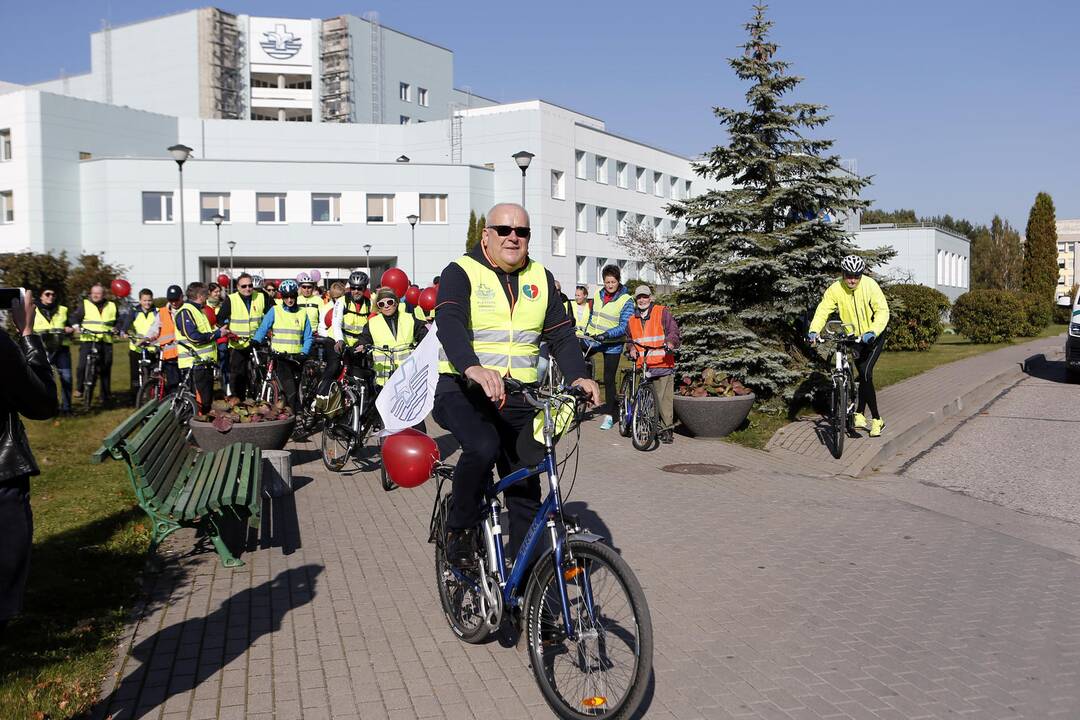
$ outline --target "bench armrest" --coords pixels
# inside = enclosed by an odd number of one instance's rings
[[[100,464],[109,456],[120,459],[119,446],[122,441],[148,417],[149,417],[162,401],[151,400],[138,409],[111,432],[103,441],[101,447],[91,455],[91,463]]]

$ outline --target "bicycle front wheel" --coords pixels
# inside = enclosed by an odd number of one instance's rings
[[[625,561],[607,545],[570,539],[567,544],[573,562],[562,568],[569,602],[570,622],[577,639],[570,640],[566,635],[560,592],[550,557],[539,563],[528,589],[526,628],[529,657],[535,678],[546,701],[559,717],[571,719],[598,717],[625,718],[637,712],[643,700],[652,670],[653,633],[648,605],[640,584]]]
[[[847,394],[847,384],[837,377],[833,382],[832,395],[832,415],[831,422],[833,433],[833,443],[832,454],[837,460],[842,457],[846,432],[848,403]]]
[[[89,411],[91,407],[98,374],[96,362],[91,356],[85,369],[85,373],[83,389],[83,405],[85,410]]]
[[[658,445],[658,428],[659,424],[658,403],[655,391],[651,384],[646,382],[638,388],[633,410],[632,423],[632,443],[635,448],[641,451],[648,451]]]
[[[181,425],[187,426],[192,418],[199,412],[194,397],[186,393],[175,392],[167,397],[170,403],[170,408],[179,421]]]
[[[145,382],[139,389],[136,401],[136,407],[141,407],[151,400],[156,400],[160,399],[159,388],[159,384],[157,378],[152,377]]]
[[[633,408],[633,370],[624,371],[624,375],[620,390],[618,408],[619,415],[618,419],[619,423],[619,432],[624,437],[630,437],[632,429],[631,415]]]

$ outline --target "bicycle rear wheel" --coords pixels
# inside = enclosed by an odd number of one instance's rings
[[[527,591],[526,630],[529,657],[535,678],[545,699],[559,717],[573,719],[601,716],[616,718],[628,717],[637,712],[644,698],[652,668],[653,633],[648,605],[640,584],[625,561],[607,545],[570,539],[567,544],[574,561],[563,568],[571,616],[570,622],[578,638],[572,641],[566,636],[559,588],[550,557],[538,564]]]
[[[619,401],[618,405],[619,409],[619,432],[624,437],[630,437],[632,429],[631,415],[633,408],[633,370],[625,370],[620,388]]]
[[[96,358],[91,354],[87,360],[87,364],[85,371],[83,390],[83,405],[85,410],[90,411],[95,387],[97,383],[98,374]]]
[[[838,378],[834,378],[832,390],[832,411],[831,423],[834,441],[832,451],[833,456],[838,460],[842,457],[846,432],[848,403],[847,392],[847,383]]]
[[[484,640],[489,633],[482,610],[480,584],[483,580],[481,572],[483,559],[477,567],[464,570],[454,568],[447,559],[445,551],[446,523],[452,495],[447,494],[437,500],[434,534],[436,582],[444,615],[452,631],[465,642],[475,644]]]
[[[658,438],[659,417],[658,412],[658,403],[654,389],[651,384],[646,382],[639,387],[637,392],[633,410],[632,423],[632,443],[635,448],[641,451],[648,451],[659,445]]]
[[[187,393],[181,393],[178,391],[169,395],[166,399],[170,402],[170,407],[182,426],[187,426],[192,417],[193,417],[199,412],[194,397]]]
[[[157,377],[149,377],[139,390],[136,400],[136,407],[141,407],[151,400],[158,400],[161,396],[159,392],[159,382]]]

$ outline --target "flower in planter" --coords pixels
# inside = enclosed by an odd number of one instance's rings
[[[735,378],[728,376],[722,376],[711,368],[703,371],[700,376],[694,377],[687,375],[683,375],[677,389],[677,395],[692,397],[724,397],[743,396],[753,393],[742,382]]]
[[[261,401],[241,401],[235,397],[227,400],[217,400],[212,403],[211,412],[207,415],[197,415],[193,420],[210,423],[221,433],[227,433],[236,423],[249,424],[288,419],[294,412],[281,399],[272,404]]]

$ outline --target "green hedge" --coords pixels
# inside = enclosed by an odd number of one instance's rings
[[[935,289],[923,285],[903,283],[887,286],[883,289],[889,304],[890,313],[889,334],[887,350],[925,351],[931,348],[943,332],[942,318],[950,307],[947,296]]]
[[[1074,284],[1071,288],[1068,294],[1070,301],[1069,306],[1059,306],[1055,304],[1052,314],[1052,319],[1055,324],[1070,324],[1072,317],[1072,305],[1077,295],[1078,285]]]
[[[979,289],[970,291],[960,296],[953,305],[951,317],[954,326],[958,332],[976,343],[1003,343],[1018,335],[1026,328],[1028,320],[1024,304],[1016,293],[1000,290]]]
[[[1024,337],[1034,337],[1040,334],[1049,324],[1052,318],[1052,306],[1047,299],[1042,299],[1030,293],[1016,293],[1024,312],[1025,319],[1023,326],[1017,334]]]

